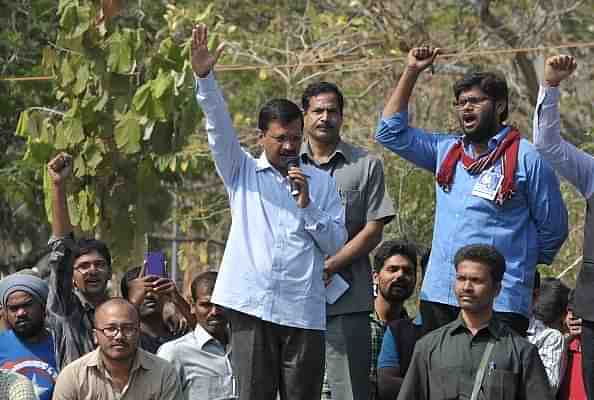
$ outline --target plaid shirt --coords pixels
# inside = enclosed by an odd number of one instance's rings
[[[377,363],[386,327],[386,321],[381,320],[374,310],[369,316],[371,332],[371,362],[369,376],[371,387],[370,400],[377,400]],[[326,375],[324,375],[324,381],[321,400],[332,400],[330,388],[328,384]],[[404,307],[400,318],[409,318]]]
[[[25,377],[16,373],[5,370],[0,370],[0,399],[5,400],[37,400],[37,398],[32,383]]]

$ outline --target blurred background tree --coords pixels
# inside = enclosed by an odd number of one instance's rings
[[[81,231],[108,240],[115,254],[115,266],[121,270],[140,263],[147,248],[170,248],[173,237],[180,239],[175,251],[180,268],[187,271],[218,266],[230,222],[227,198],[208,152],[202,116],[195,103],[193,78],[187,62],[191,27],[201,21],[211,28],[213,44],[224,40],[228,45],[217,73],[243,146],[258,154],[256,119],[259,106],[272,97],[287,97],[300,104],[300,94],[307,84],[322,79],[337,82],[347,98],[343,137],[368,148],[384,158],[388,188],[397,206],[397,218],[386,228],[385,237],[406,237],[428,247],[431,241],[434,210],[434,177],[374,144],[373,135],[385,96],[392,90],[403,67],[402,61],[410,47],[427,42],[460,55],[439,59],[433,74],[424,74],[416,88],[410,114],[414,125],[441,131],[452,131],[459,127],[451,105],[453,80],[473,69],[496,69],[505,75],[510,86],[510,121],[531,137],[531,119],[544,58],[559,51],[482,54],[469,57],[463,53],[494,49],[529,48],[594,41],[593,3],[579,0],[468,1],[440,0],[367,1],[327,0],[307,1],[99,0],[2,1],[0,52],[2,77],[52,75],[55,80],[0,83],[0,152],[0,269],[10,271],[34,264],[42,256],[49,231],[45,211],[43,169],[50,156],[60,150],[70,151],[77,161],[69,208]],[[592,150],[594,54],[592,46],[563,50],[577,57],[580,68],[563,86],[563,132],[573,143]],[[545,275],[555,275],[580,262],[584,201],[565,182],[562,189],[570,211],[571,233],[554,265],[545,269]],[[569,284],[573,284],[578,266],[563,274]]]

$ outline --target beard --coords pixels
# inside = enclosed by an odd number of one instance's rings
[[[414,285],[405,285],[393,283],[387,287],[380,287],[379,289],[380,293],[385,300],[391,303],[394,302],[401,302],[405,300],[411,296],[414,290]]]
[[[478,122],[476,126],[470,129],[466,128],[462,116],[459,115],[459,121],[466,139],[471,143],[483,143],[497,134],[498,125],[497,121],[498,117],[495,110],[495,104],[493,104],[489,110],[486,110],[477,115]]]
[[[28,339],[37,335],[41,333],[43,329],[44,325],[44,320],[37,321],[29,320],[25,320],[22,324],[17,321],[14,325],[10,325],[10,327],[14,332],[16,336],[22,339]]]

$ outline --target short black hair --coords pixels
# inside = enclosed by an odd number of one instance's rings
[[[501,100],[505,100],[505,107],[499,122],[505,121],[508,117],[508,102],[508,89],[507,84],[504,78],[498,74],[491,72],[471,72],[466,74],[459,80],[454,83],[453,88],[455,99],[458,100],[461,93],[471,89],[476,86],[483,92],[492,99],[496,101]]]
[[[120,282],[120,287],[121,293],[123,298],[128,299],[128,286],[129,282],[137,278],[138,278],[142,268],[140,267],[135,267],[125,272],[127,273],[125,273],[122,277],[122,278]]]
[[[459,249],[456,253],[454,259],[455,268],[457,270],[460,263],[467,260],[483,264],[489,267],[492,278],[497,283],[501,283],[506,269],[506,264],[504,256],[494,247],[490,245],[480,244],[470,244]]]
[[[310,99],[324,93],[333,93],[336,95],[340,114],[343,115],[344,102],[344,98],[341,92],[335,84],[328,82],[322,81],[313,83],[307,86],[302,96],[302,105],[304,113],[309,109]]]
[[[414,244],[406,240],[386,240],[378,248],[374,256],[374,272],[379,273],[383,267],[386,260],[395,255],[400,255],[406,257],[411,263],[413,267],[415,276],[416,276],[417,264],[417,249]]]
[[[111,268],[111,263],[112,261],[110,253],[106,243],[100,240],[92,239],[87,239],[83,238],[76,241],[77,249],[75,252],[75,259],[83,255],[88,254],[95,251],[104,258],[108,266]]]
[[[267,131],[271,122],[275,121],[279,122],[283,126],[284,126],[298,119],[301,121],[301,128],[303,128],[303,114],[300,108],[294,103],[286,99],[273,99],[264,104],[259,113],[258,122],[258,127],[261,132]]]
[[[196,302],[197,298],[197,293],[199,288],[203,288],[212,294],[216,281],[218,275],[216,271],[207,271],[201,273],[194,278],[191,284],[191,294],[193,302]]]
[[[570,293],[570,289],[559,279],[551,277],[546,277],[541,280],[540,294],[536,303],[533,308],[535,318],[542,321],[547,325],[553,323],[563,316],[567,309]]]

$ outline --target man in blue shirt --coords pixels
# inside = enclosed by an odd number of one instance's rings
[[[0,334],[0,368],[13,371],[27,377],[33,384],[36,393],[40,400],[51,400],[55,381],[58,375],[54,351],[54,342],[52,334],[45,327],[45,307],[49,290],[47,283],[35,276],[15,274],[4,278],[0,283],[0,301],[4,310],[8,330]]]
[[[458,313],[458,303],[453,291],[454,273],[451,267],[455,252],[462,246],[474,243],[486,243],[494,246],[504,254],[507,264],[501,291],[495,302],[494,309],[501,314],[499,318],[521,334],[525,334],[531,309],[532,289],[536,264],[550,264],[567,236],[567,212],[562,199],[557,178],[551,168],[513,126],[504,125],[508,112],[508,92],[505,80],[492,73],[470,73],[454,84],[455,107],[463,134],[431,134],[408,125],[408,102],[415,84],[421,72],[432,64],[440,50],[427,47],[413,48],[408,55],[408,64],[384,110],[375,138],[385,146],[407,160],[435,174],[437,179],[435,223],[431,254],[421,292],[421,312],[425,329],[431,330],[455,319]]]

